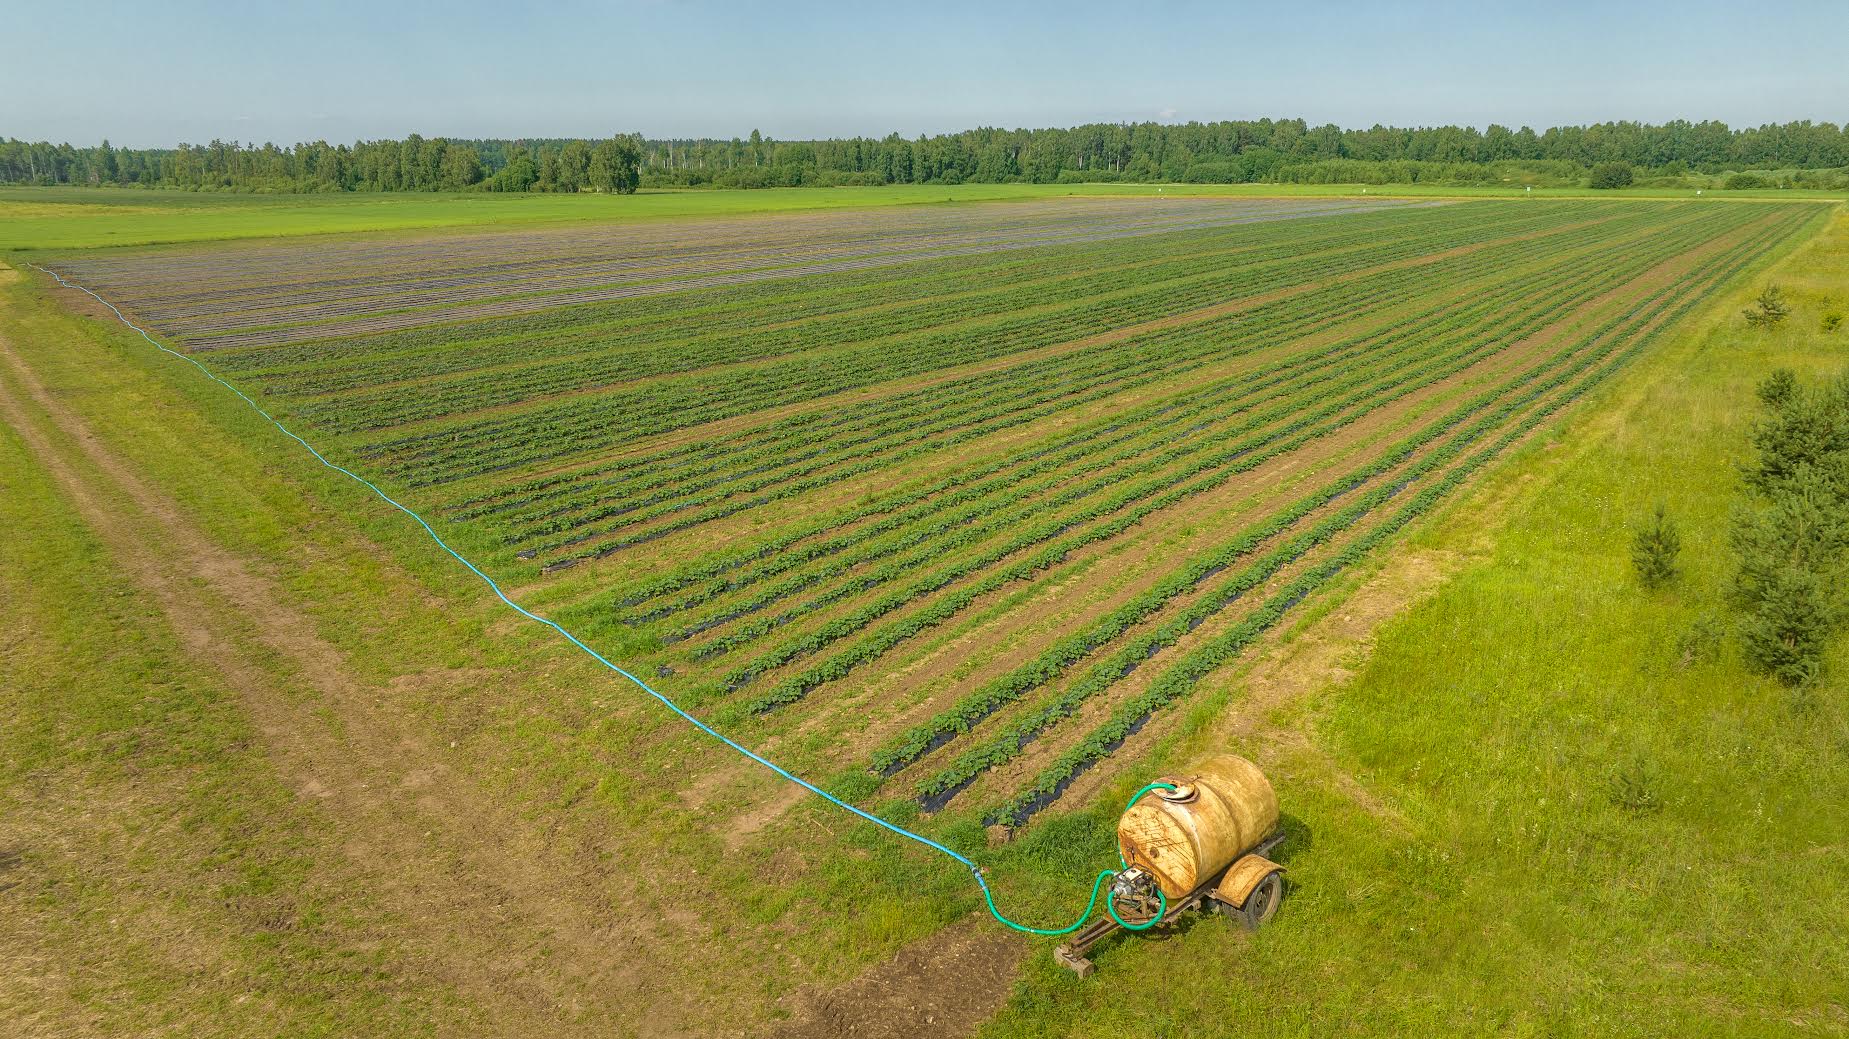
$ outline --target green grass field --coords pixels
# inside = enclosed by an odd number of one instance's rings
[[[123,189],[0,188],[0,250],[85,248],[296,235],[695,218],[826,209],[1082,196],[1335,197],[1365,194],[1388,197],[1510,197],[1528,194],[1521,188],[1325,185],[974,184],[970,185],[766,189],[753,191],[651,190],[628,196],[578,196],[463,194],[247,195]],[[1691,198],[1693,191],[1635,188],[1606,193],[1572,188],[1541,188],[1530,193],[1535,197],[1588,197]],[[1828,193],[1808,191],[1719,192],[1727,198],[1801,199],[1837,197]]]
[[[1142,778],[1214,749],[1250,754],[1274,777],[1286,816],[1290,890],[1278,919],[1253,936],[1206,917],[1173,934],[1113,941],[1085,982],[1053,966],[1046,941],[1013,938],[990,925],[967,873],[730,761],[541,629],[517,623],[401,515],[313,461],[228,394],[31,270],[0,285],[0,564],[5,688],[0,737],[0,1017],[30,1034],[651,1034],[662,1021],[695,1035],[781,1026],[826,1035],[831,991],[933,1012],[948,1035],[1841,1034],[1849,1030],[1842,967],[1849,959],[1849,724],[1840,647],[1827,683],[1799,699],[1746,671],[1732,642],[1686,639],[1704,617],[1725,626],[1726,532],[1756,381],[1778,364],[1822,377],[1849,362],[1849,333],[1819,331],[1819,314],[1849,303],[1849,217],[1716,200],[1712,206],[1499,212],[1479,267],[1459,266],[1457,283],[1514,316],[1521,278],[1557,277],[1617,312],[1658,296],[1684,307],[1637,358],[1600,380],[1375,554],[1316,588],[1273,637],[1209,678],[1116,767],[1003,846],[988,848],[977,815],[922,819],[908,798],[877,803],[980,857],[1007,911],[1038,924],[1070,918],[1091,872],[1109,862],[1116,806]],[[32,191],[0,193],[0,250],[79,267],[89,247],[313,234],[585,224],[849,207],[889,220],[893,203],[1041,197],[1045,189],[983,188],[660,193],[623,198],[266,198]],[[452,459],[439,453],[392,471],[374,415],[428,433],[434,395],[377,393],[367,357],[420,366],[467,340],[493,379],[426,374],[495,415],[497,387],[529,384],[541,405],[557,371],[513,352],[604,326],[472,324],[358,334],[351,387],[291,351],[325,320],[401,320],[401,309],[269,315],[224,328],[217,303],[165,313],[175,338],[255,337],[209,360],[423,503]],[[714,288],[608,304],[612,327],[701,324],[713,344],[768,291],[779,313],[905,315],[904,301],[878,272],[829,277],[828,290]],[[1382,326],[1426,303],[1394,265],[1466,247],[1443,208],[1405,223],[1367,214],[1371,253],[1332,237],[1324,264],[1379,304]],[[444,524],[547,609],[597,601],[610,567],[542,574],[502,527],[465,525],[450,494]],[[837,746],[833,714],[767,722],[727,716],[775,752],[866,796],[862,746]],[[1127,240],[1031,252],[1129,291],[1128,271],[1185,303],[1202,273]],[[1687,574],[1667,591],[1644,593],[1629,572],[1629,532],[1659,500],[1683,523]],[[942,296],[1005,305],[1013,271],[1005,257],[941,261]],[[1350,446],[1360,463],[1482,384],[1467,378]],[[1737,310],[1768,279],[1790,288],[1796,312],[1777,333],[1748,332]],[[1188,239],[1309,252],[1314,229],[1287,220]],[[583,611],[583,623],[684,682],[702,667]],[[807,512],[801,501],[722,523],[718,544],[749,546]],[[958,670],[921,674],[966,683],[1008,662],[985,649]],[[971,632],[1029,608],[1023,593],[980,609]],[[256,273],[226,299],[264,287],[286,308],[291,282]],[[696,557],[664,550],[638,564],[654,578]],[[1560,342],[1596,342],[1593,301]],[[1216,512],[1164,542],[1194,551]],[[491,468],[457,485],[479,495],[509,480]],[[1656,276],[1625,283],[1618,257]]]

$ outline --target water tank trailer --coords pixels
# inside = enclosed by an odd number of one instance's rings
[[[1283,896],[1282,866],[1266,857],[1282,840],[1276,794],[1258,767],[1245,758],[1229,754],[1210,757],[1181,775],[1166,777],[1126,809],[1118,824],[1118,841],[1125,867],[1113,881],[1109,895],[1115,910],[1083,928],[1055,950],[1055,960],[1084,977],[1095,969],[1087,954],[1092,947],[1126,923],[1138,929],[1167,926],[1189,911],[1216,911],[1253,930],[1273,917]]]

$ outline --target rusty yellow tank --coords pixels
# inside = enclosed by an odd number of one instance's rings
[[[1278,798],[1258,767],[1242,757],[1228,754],[1208,758],[1184,774],[1163,778],[1178,789],[1150,791],[1124,813],[1118,827],[1119,844],[1127,866],[1139,868],[1153,877],[1169,899],[1183,898],[1261,842],[1276,829],[1279,818]]]

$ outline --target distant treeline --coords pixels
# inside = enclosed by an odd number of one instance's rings
[[[1825,169],[1849,166],[1849,128],[1806,122],[1735,130],[1720,122],[1674,122],[1658,126],[1627,122],[1553,128],[1543,132],[1492,125],[1485,131],[1464,127],[1343,129],[1333,125],[1311,127],[1299,119],[1179,124],[1093,124],[1070,129],[1022,130],[981,129],[930,137],[778,142],[763,139],[648,141],[642,172],[645,184],[713,184],[742,187],[815,183],[1095,182],[1100,181],[1228,183],[1263,182],[1346,183],[1478,182],[1500,180],[1516,167],[1549,179],[1580,180],[1594,164],[1618,162],[1661,174],[1786,169]]]
[[[314,142],[285,147],[220,142],[143,150],[0,141],[0,183],[141,185],[193,189],[269,191],[390,191],[394,190],[625,191],[640,186],[754,187],[851,184],[1008,182],[1377,183],[1580,183],[1596,165],[1623,164],[1637,169],[1641,178],[1739,173],[1735,187],[1840,186],[1845,176],[1813,172],[1849,167],[1849,128],[1808,121],[1735,129],[1717,121],[1650,124],[1619,122],[1551,128],[1543,132],[1499,126],[1343,129],[1333,125],[1311,127],[1300,119],[1184,123],[1094,124],[1068,129],[1015,130],[981,129],[932,136],[775,141],[754,132],[746,139],[471,140],[409,138],[342,145]]]
[[[0,184],[109,185],[266,192],[405,191],[595,191],[627,193],[638,187],[643,142],[637,137],[551,142],[544,146],[498,141],[469,141],[413,136],[337,146],[320,141],[285,147],[216,141],[204,146],[183,144],[171,149],[119,149],[106,142],[92,148],[0,139]]]

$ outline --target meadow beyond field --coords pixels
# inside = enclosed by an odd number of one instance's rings
[[[279,195],[112,188],[0,188],[0,251],[123,246],[285,236],[393,232],[592,223],[624,223],[808,211],[1079,197],[1284,198],[1310,197],[1491,198],[1499,197],[1689,199],[1694,189],[1637,187],[1613,191],[1565,187],[1327,184],[1099,184],[983,184],[729,190],[645,190],[633,195],[370,193]],[[1790,189],[1726,191],[1728,199],[1833,200],[1841,193]]]
[[[1117,983],[1169,971],[1191,1015],[1166,1019],[1165,1035],[1222,1035],[1210,1007],[1238,1004],[1256,1032],[1555,1031],[1556,1012],[1465,986],[1377,1010],[1359,993],[1438,953],[1381,936],[1402,922],[1366,902],[1331,853],[1383,885],[1421,877],[1446,913],[1519,900],[1520,878],[1478,824],[1423,804],[1429,780],[1391,756],[1406,748],[1440,775],[1503,767],[1391,723],[1395,671],[1329,701],[1327,660],[1284,694],[1253,676],[1352,602],[1367,634],[1442,578],[1377,585],[1431,545],[1434,517],[1465,526],[1562,428],[1584,428],[1686,351],[1693,326],[1832,219],[1826,204],[1633,198],[1062,197],[985,186],[951,196],[1008,203],[904,206],[871,194],[834,209],[738,192],[635,197],[620,222],[585,221],[578,200],[393,200],[390,213],[296,200],[60,220],[53,208],[95,201],[0,194],[0,206],[39,206],[0,245],[16,249],[0,384],[16,471],[34,494],[5,506],[19,529],[89,531],[62,554],[33,539],[8,549],[55,590],[9,589],[57,617],[15,650],[42,668],[83,644],[86,611],[129,612],[141,637],[95,668],[111,677],[71,704],[72,674],[34,682],[10,725],[29,752],[7,768],[20,846],[114,847],[39,810],[55,777],[110,801],[111,827],[234,834],[222,859],[160,882],[37,850],[33,927],[53,935],[31,967],[51,1014],[111,1014],[130,1027],[174,936],[157,928],[120,955],[121,987],[98,997],[57,983],[58,955],[111,956],[75,923],[118,886],[148,922],[168,904],[201,945],[191,983],[221,994],[198,1030],[406,1031],[434,1014],[454,1030],[707,1033],[782,1022],[794,1034],[824,1034],[861,992],[873,1007],[931,1007],[963,1034],[994,1014],[997,1034],[1106,1034],[1167,1013]],[[1219,926],[1109,948],[1106,974],[1081,984],[1045,966],[1046,949],[990,927],[965,869],[789,787],[689,729],[557,639],[507,613],[406,520],[308,456],[190,366],[161,355],[55,273],[242,390],[300,436],[409,506],[526,607],[550,617],[729,736],[851,802],[979,861],[1010,916],[1063,925],[1110,851],[1109,822],[1126,794],[1179,755],[1231,748],[1278,767],[1295,901],[1255,949],[1320,981],[1296,991],[1263,966],[1224,971],[1226,951],[1178,967],[1173,950],[1238,941]],[[155,742],[149,802],[109,749],[125,728]],[[263,822],[217,815],[203,787],[249,787]],[[1342,926],[1367,962],[1321,1005]],[[169,733],[141,713],[133,676],[164,672],[152,705],[181,719]],[[1574,991],[1619,1031],[1649,1030],[1612,995]],[[1819,974],[1792,982],[1807,1019],[1829,1026]],[[173,893],[203,877],[235,895],[213,902]],[[397,878],[427,839],[441,868]],[[1460,875],[1466,853],[1489,864],[1495,886]],[[1524,909],[1505,924],[1522,935],[1551,933]],[[309,962],[313,981],[286,991],[270,983]],[[1733,1008],[1749,1023],[1766,1014],[1757,989]],[[597,957],[610,946],[662,969]],[[89,249],[113,237],[160,246]]]

